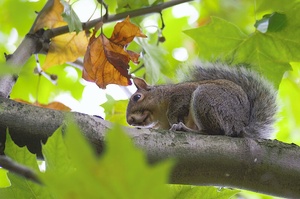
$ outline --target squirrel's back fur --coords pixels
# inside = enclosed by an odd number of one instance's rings
[[[208,80],[225,79],[233,82],[241,87],[247,95],[250,103],[250,118],[249,125],[243,129],[247,137],[260,138],[270,138],[270,135],[273,131],[273,126],[275,119],[275,115],[277,111],[276,98],[276,93],[272,85],[266,80],[254,72],[249,70],[244,67],[230,67],[224,64],[216,63],[217,64],[210,63],[198,65],[192,68],[191,71],[192,76],[188,77],[189,81],[197,81]]]

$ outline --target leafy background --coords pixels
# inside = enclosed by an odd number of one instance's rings
[[[178,82],[181,75],[177,70],[199,57],[203,60],[219,60],[232,63],[248,62],[254,65],[253,69],[259,71],[278,88],[278,101],[280,109],[276,126],[278,130],[276,138],[284,142],[300,144],[300,108],[299,104],[300,94],[300,52],[300,22],[299,1],[291,0],[284,2],[277,0],[264,0],[260,1],[246,0],[237,1],[233,0],[224,1],[220,0],[213,1],[207,0],[197,1],[167,9],[162,12],[165,26],[161,33],[160,28],[162,24],[159,14],[153,14],[132,19],[148,37],[148,39],[138,39],[131,43],[129,48],[137,52],[143,51],[143,56],[140,65],[131,65],[131,71],[134,71],[144,63],[145,67],[135,73],[136,76],[145,77],[147,81],[154,84]],[[97,88],[96,86],[81,79],[81,70],[65,64],[51,67],[46,72],[59,76],[57,85],[53,85],[50,81],[43,77],[39,78],[33,71],[36,65],[33,56],[23,68],[19,78],[11,94],[11,98],[20,99],[31,102],[37,102],[45,104],[55,101],[62,101],[74,110],[104,116],[110,121],[125,125],[126,100],[134,88],[126,87],[108,86],[105,91]],[[35,11],[39,11],[47,1],[2,0],[0,4],[2,16],[0,20],[0,50],[9,54],[13,52],[29,30],[36,16]],[[111,14],[127,11],[129,8],[123,5],[130,4],[132,9],[151,5],[153,1],[111,1],[105,1],[109,6],[109,10]],[[85,21],[91,16],[95,8],[95,0],[79,0],[72,5],[81,19]],[[0,168],[0,185],[4,187],[8,185],[5,171]],[[104,25],[104,33],[110,36],[115,23]],[[172,188],[184,195],[185,191],[190,189],[197,192],[195,189],[184,187]],[[5,56],[0,56],[1,72],[5,72]],[[269,29],[260,28],[265,19],[269,22]],[[162,34],[166,41],[156,46],[158,39]],[[14,178],[18,182],[23,182],[15,176],[11,178],[12,187]],[[45,61],[45,56],[39,55],[41,64]],[[275,17],[265,15],[275,12],[279,13]],[[100,16],[99,8],[95,13],[94,17]],[[257,195],[254,197],[269,198],[269,196]],[[34,160],[30,163],[23,163],[32,167]],[[85,16],[82,7],[87,7]],[[239,194],[245,195],[245,191]],[[22,155],[26,157],[26,152]]]

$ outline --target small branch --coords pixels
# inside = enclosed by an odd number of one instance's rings
[[[2,155],[0,155],[0,166],[5,169],[9,171],[10,172],[17,174],[26,178],[27,179],[39,184],[41,184],[41,182],[38,178],[35,172],[32,170],[28,168],[13,161],[13,160],[6,156]]]
[[[180,4],[192,1],[194,0],[173,0],[168,2],[167,2],[139,9],[113,15],[108,16],[108,18],[99,18],[82,24],[83,30],[88,30],[92,28],[98,23],[102,21],[104,23],[109,23],[115,21],[121,20],[129,16],[132,18],[149,14],[154,13],[161,13],[164,9]],[[47,30],[45,33],[45,38],[49,39],[59,35],[64,34],[69,32],[69,30],[68,26],[64,26],[56,28]]]

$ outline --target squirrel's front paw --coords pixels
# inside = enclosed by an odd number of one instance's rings
[[[172,131],[185,131],[185,128],[188,128],[181,122],[177,123],[179,124],[173,124],[171,128],[169,129]]]
[[[178,131],[193,132],[197,132],[199,131],[190,128],[186,126],[183,122],[179,122],[178,124],[173,124],[171,128],[169,129],[172,131]]]

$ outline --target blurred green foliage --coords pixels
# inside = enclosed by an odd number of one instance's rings
[[[45,187],[33,182],[11,172],[8,172],[7,175],[10,182],[10,186],[0,189],[0,198],[9,198],[13,199],[22,198],[51,198],[50,193]],[[20,147],[16,146],[7,132],[7,137],[5,145],[5,154],[9,157],[14,161],[18,162],[19,164],[27,166],[35,172],[39,172],[39,170],[37,162],[36,155],[30,153],[26,147]]]
[[[98,157],[90,145],[79,130],[75,123],[69,120],[68,127],[65,132],[65,139],[63,139],[62,128],[59,128],[49,139],[42,149],[45,160],[45,165],[44,172],[40,172],[38,166],[36,156],[30,153],[25,146],[21,148],[14,144],[8,133],[5,154],[15,161],[30,168],[37,173],[43,184],[37,184],[12,173],[8,172],[8,175],[11,185],[7,187],[7,183],[1,183],[0,192],[0,198],[15,199],[39,198],[43,199],[54,198],[75,198],[79,199],[92,198],[129,198],[133,199],[148,198],[170,198],[170,193],[166,185],[170,171],[174,161],[168,160],[152,165],[148,164],[144,153],[136,147],[120,126],[116,126],[107,132],[106,139],[105,152],[102,156]],[[1,172],[1,181],[6,178],[5,173]]]
[[[126,110],[127,104],[128,103],[127,100],[115,100],[112,96],[108,95],[106,95],[107,101],[101,105],[104,109],[105,110],[106,120],[115,122],[122,125],[126,125],[126,117],[124,117],[124,114]]]

